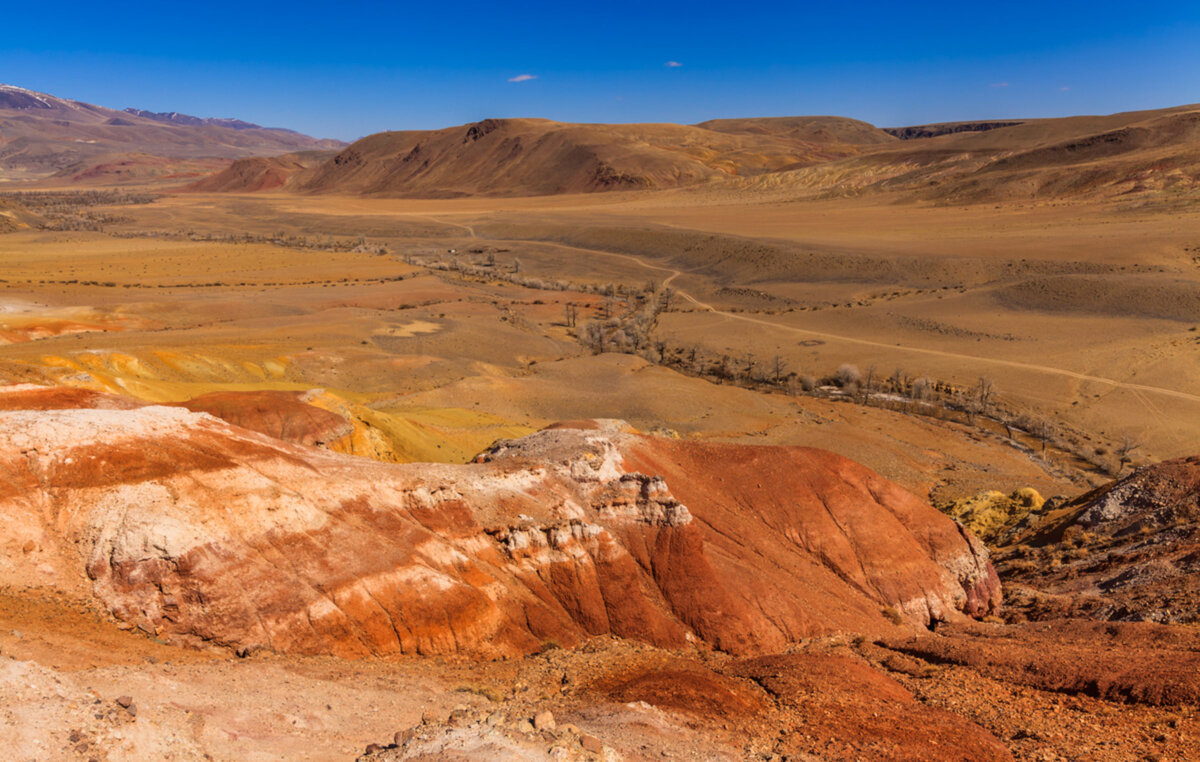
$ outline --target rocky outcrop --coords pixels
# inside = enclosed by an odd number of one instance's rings
[[[1047,515],[1044,520],[1017,540],[1016,546],[1002,552],[1004,573],[1021,587],[1017,611],[1036,619],[1070,615],[1112,620],[1196,623],[1200,617],[1200,455],[1167,461],[1137,470],[1133,474],[1084,495]]]
[[[1021,121],[981,121],[977,122],[958,122],[911,126],[892,128],[880,128],[886,133],[903,140],[910,140],[937,137],[943,135],[970,132],[984,132],[1000,128],[1016,126],[1025,123]]]
[[[0,584],[38,585],[94,594],[115,617],[172,642],[347,656],[400,653],[516,654],[606,633],[672,647],[698,637],[734,653],[761,653],[804,637],[840,631],[878,633],[896,629],[887,614],[916,626],[988,613],[999,601],[999,587],[984,549],[970,534],[907,492],[855,463],[817,450],[710,444],[644,437],[617,422],[588,422],[499,443],[468,465],[386,464],[295,445],[177,407],[43,409],[31,398],[26,409],[0,411],[0,513],[7,523],[0,539]]]

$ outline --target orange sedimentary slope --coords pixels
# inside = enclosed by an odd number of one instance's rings
[[[353,426],[346,418],[307,403],[307,393],[282,391],[260,391],[256,392],[212,392],[178,404],[191,411],[207,413],[241,427],[285,441],[314,446],[335,442],[353,432]]]
[[[732,653],[761,653],[808,636],[848,631],[884,634],[895,627],[883,610],[917,625],[989,613],[999,601],[999,586],[984,548],[951,520],[869,470],[829,453],[801,448],[700,445],[642,436],[613,421],[556,429],[501,443],[469,465],[385,464],[291,444],[179,408],[92,409],[97,400],[44,402],[28,386],[0,391],[1,506],[10,526],[0,544],[0,583],[45,586],[95,595],[113,615],[172,642],[349,656],[397,653],[518,654],[604,632],[672,647],[698,637]]]
[[[178,182],[205,176],[219,170],[226,164],[225,160],[212,158],[177,159],[134,152],[109,154],[86,158],[63,168],[51,176],[50,180],[75,185],[95,185],[99,186],[143,183],[174,180]]]
[[[116,331],[148,327],[151,322],[135,316],[118,314],[87,307],[61,307],[57,308],[22,302],[0,302],[0,345],[21,343],[68,334]]]
[[[210,193],[231,192],[255,192],[279,189],[288,184],[294,176],[332,156],[334,152],[303,152],[271,157],[253,157],[238,159],[220,171],[186,186],[186,191]]]
[[[759,174],[809,165],[859,153],[861,149],[828,130],[819,141],[814,133],[790,134],[785,131],[724,131],[672,124],[637,124],[627,125],[569,124],[540,119],[489,119],[474,124],[431,131],[387,132],[364,137],[312,170],[293,176],[288,187],[302,192],[429,197],[535,195],[627,189],[674,188],[732,176]],[[247,161],[219,182],[222,190],[238,190],[232,183],[238,174],[245,176],[240,190],[252,190],[261,175]]]

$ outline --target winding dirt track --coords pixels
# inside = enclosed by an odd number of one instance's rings
[[[792,326],[760,318],[750,317],[722,310],[698,299],[682,289],[674,287],[675,293],[700,308],[724,318],[767,327],[795,334],[858,345],[922,355],[956,359],[976,363],[1042,373],[1131,391],[1148,407],[1154,407],[1138,393],[1147,393],[1200,403],[1200,395],[1148,385],[1120,381],[1055,367],[989,357],[876,341]],[[538,242],[546,245],[586,252],[590,254],[627,260],[643,268],[670,274],[661,284],[666,287],[687,271],[650,263],[635,255],[560,245],[549,242]],[[429,219],[462,229],[472,238],[478,238],[473,226],[448,221],[429,215]]]

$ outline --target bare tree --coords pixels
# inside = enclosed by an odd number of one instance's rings
[[[985,416],[990,414],[995,394],[995,385],[993,380],[989,377],[984,376],[979,378],[976,389],[976,400],[978,404],[980,412]]]
[[[877,369],[875,365],[868,366],[863,382],[864,388],[868,391],[874,391],[878,375]]]
[[[744,376],[747,380],[752,381],[754,380],[754,374],[757,362],[753,354],[748,353],[743,362],[744,372]]]
[[[863,403],[869,405],[870,403],[871,395],[875,388],[878,375],[876,365],[870,365],[863,379],[862,389],[863,391]]]
[[[658,361],[660,364],[664,362],[667,345],[665,341],[660,339],[654,342],[654,349],[658,356]]]
[[[979,398],[974,394],[968,393],[961,390],[956,390],[954,397],[954,401],[957,407],[961,409],[966,416],[968,425],[974,425],[975,421],[975,416],[981,412],[982,407]]]
[[[1044,418],[1035,418],[1031,426],[1031,431],[1041,442],[1041,453],[1045,457],[1047,440],[1050,438],[1053,432],[1053,426],[1050,421]]]
[[[933,388],[933,383],[928,377],[920,377],[912,382],[911,387],[910,394],[913,400],[922,401],[928,399],[932,392]]]
[[[718,375],[725,379],[733,379],[736,375],[736,367],[733,358],[728,355],[723,355],[718,368]]]
[[[582,342],[596,353],[603,353],[606,349],[607,344],[605,326],[599,321],[593,320],[586,323],[583,328],[582,335]]]
[[[1142,444],[1134,437],[1128,433],[1124,433],[1115,448],[1115,453],[1118,457],[1119,463],[1119,469],[1123,470],[1126,465],[1131,462],[1133,453],[1137,450],[1142,448]]]
[[[784,375],[787,371],[787,362],[778,354],[776,354],[773,359],[772,368],[772,375],[776,384],[780,384]]]

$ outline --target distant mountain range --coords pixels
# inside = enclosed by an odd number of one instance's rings
[[[132,108],[120,111],[8,85],[0,85],[0,178],[11,180],[59,178],[84,182],[99,177],[111,182],[130,177],[144,178],[178,173],[181,168],[203,173],[225,165],[208,161],[286,153],[301,150],[337,149],[346,145],[341,141],[316,139],[290,130],[264,127],[236,119],[208,119],[176,113],[156,113]]]
[[[432,197],[483,195],[535,195],[612,190],[672,188],[787,171],[851,157],[899,139],[862,121],[839,117],[800,117],[750,120],[720,120],[692,126],[669,124],[570,124],[541,119],[488,119],[474,124],[429,131],[383,132],[362,139],[320,163],[289,157],[241,160],[228,170],[196,185],[195,190],[229,190],[283,187],[297,191]]]
[[[238,119],[226,118],[202,118],[176,112],[153,112],[141,109],[131,108],[125,108],[124,112],[143,118],[166,123],[195,126],[205,125],[223,127],[237,130],[254,129],[266,129],[259,125]],[[278,128],[271,128],[276,131],[287,132],[295,131]]]
[[[238,160],[229,168],[190,186],[191,191],[244,192],[279,189],[303,193],[408,197],[507,196],[691,187],[799,198],[854,196],[885,193],[941,203],[1200,191],[1200,105],[1150,111],[1064,118],[950,123],[881,129],[861,121],[837,117],[805,117],[722,119],[689,126],[666,124],[568,124],[537,119],[494,119],[440,130],[378,133],[362,139],[332,155],[315,153]]]
[[[348,145],[230,118],[204,118],[173,112],[160,113],[130,108],[119,111],[0,84],[0,179],[98,185],[149,183],[199,192],[289,192],[402,197],[518,196],[694,187],[802,198],[886,193],[939,203],[1200,191],[1200,106],[1068,118],[955,122],[882,129],[858,120],[833,116],[720,119],[694,124],[573,124],[540,119],[492,119],[439,130],[380,132]]]

